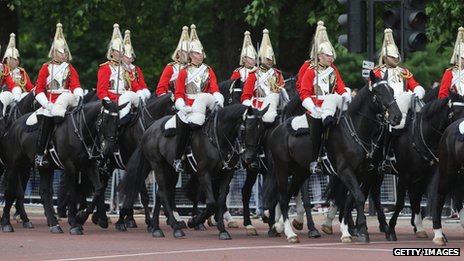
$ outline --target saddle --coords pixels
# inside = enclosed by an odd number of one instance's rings
[[[295,136],[308,135],[310,131],[309,128],[307,117],[309,117],[306,113],[305,114],[298,116],[291,117],[287,122],[287,130],[290,135]]]
[[[166,118],[162,120],[161,125],[161,130],[162,134],[166,137],[172,137],[176,135],[176,115],[172,115],[172,116]]]

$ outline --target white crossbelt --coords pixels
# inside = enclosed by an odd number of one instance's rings
[[[51,83],[51,81],[56,77],[54,76],[60,75],[63,71],[68,65],[68,64],[69,63],[63,62],[56,68],[51,68],[54,70],[53,75],[51,73],[47,78],[47,85]],[[54,66],[53,64],[52,66]]]
[[[321,81],[328,77],[334,70],[334,68],[330,67],[329,67],[323,71],[316,76],[313,81],[313,85],[318,85],[318,80],[322,80]]]
[[[202,64],[198,69],[197,71],[187,77],[187,84],[191,83],[195,80],[202,75],[207,68],[208,67],[204,64]]]
[[[259,87],[262,86],[269,77],[274,74],[274,69],[270,68],[272,69],[270,69],[260,77],[258,79],[258,85]]]

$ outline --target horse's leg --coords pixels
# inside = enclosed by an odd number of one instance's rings
[[[276,169],[278,174],[277,176],[279,195],[279,202],[283,221],[284,225],[284,232],[287,237],[287,241],[290,243],[299,243],[299,239],[293,230],[289,221],[288,212],[288,206],[292,192],[297,190],[294,190],[296,182],[296,175],[293,176],[292,181],[290,185],[290,191],[288,188],[288,170],[291,169],[287,167],[287,164],[277,163],[276,161]],[[301,180],[300,185],[302,184],[303,180]],[[299,187],[296,188],[299,189]]]
[[[51,200],[51,187],[52,177],[53,171],[49,169],[39,169],[40,177],[40,194],[44,209],[47,220],[47,223],[50,228],[50,232],[55,233],[64,233],[60,226],[54,213],[53,204]]]
[[[114,170],[114,168],[110,168],[102,172],[98,171],[98,167],[94,167],[96,172],[99,180],[100,187],[99,189],[95,188],[95,194],[93,200],[96,200],[91,205],[95,204],[96,210],[92,214],[92,222],[97,225],[103,228],[108,228],[108,218],[106,213],[105,196],[105,192],[107,188],[110,177]],[[96,180],[92,181],[94,188]],[[99,195],[97,198],[95,195]],[[87,209],[89,209],[89,206],[87,206]]]
[[[24,189],[27,184],[29,177],[29,173],[30,167],[25,167],[27,168],[22,168],[20,172],[20,177],[21,181],[17,187],[16,192],[16,202],[15,206],[16,210],[19,214],[22,221],[23,228],[27,228],[29,229],[34,228],[27,215],[24,204],[25,199],[24,198]]]
[[[68,222],[70,226],[69,234],[73,235],[83,235],[83,229],[81,223],[76,219],[77,211],[77,202],[78,204],[77,195],[77,178],[78,172],[76,168],[74,167],[74,163],[64,163],[65,169],[64,167],[64,172],[66,176],[66,186],[68,193],[67,192],[68,206]],[[86,211],[87,213],[92,213],[87,211]],[[88,214],[86,215],[88,218]]]
[[[398,217],[400,213],[403,209],[405,204],[406,186],[406,180],[407,173],[402,173],[403,175],[399,177],[397,187],[397,197],[393,215],[390,219],[389,224],[389,230],[387,234],[387,240],[390,241],[397,241],[397,238],[395,229],[397,222]]]
[[[140,193],[141,198],[141,202],[144,209],[145,221],[146,226],[147,224],[147,231],[152,231],[153,229],[153,220],[150,215],[149,200],[149,195],[146,186],[142,186]]]
[[[333,234],[333,229],[332,224],[334,219],[335,219],[337,211],[338,211],[338,207],[334,202],[330,202],[327,214],[323,224],[321,226],[322,231],[326,234]]]
[[[198,170],[197,174],[199,183],[198,185],[202,193],[204,193],[206,200],[205,199],[206,206],[206,210],[202,212],[198,215],[188,220],[188,227],[192,228],[202,223],[210,216],[215,213],[216,207],[216,201],[214,195],[212,182],[210,177],[211,173],[206,170],[200,171],[205,167],[201,168],[198,165]]]
[[[381,192],[380,189],[384,178],[383,175],[378,175],[375,171],[374,175],[368,177],[371,179],[369,183],[371,184],[370,189],[370,195],[371,195],[374,206],[377,213],[377,217],[379,224],[379,228],[380,232],[384,232],[387,239],[389,238],[389,227],[386,221],[385,213],[381,204],[380,196]]]
[[[450,184],[448,181],[449,177],[449,166],[445,166],[440,163],[440,169],[435,171],[434,176],[432,179],[431,183],[435,186],[433,192],[432,197],[433,195],[432,201],[433,203],[432,210],[433,230],[434,234],[433,243],[442,246],[446,245],[446,239],[442,231],[441,215],[446,198],[447,190]]]
[[[428,236],[423,226],[422,220],[421,207],[421,202],[422,196],[424,193],[424,188],[427,186],[421,182],[419,183],[414,185],[410,187],[409,191],[409,195],[412,213],[414,217],[414,231],[416,235],[417,238],[427,238]]]
[[[19,185],[19,177],[15,175],[15,173],[12,168],[7,168],[5,172],[4,181],[5,186],[4,197],[5,201],[5,205],[3,209],[3,214],[1,219],[2,231],[5,232],[15,232],[10,222],[10,211],[13,204],[15,200],[15,196],[17,188]]]
[[[354,200],[356,206],[357,212],[358,239],[362,242],[369,242],[369,235],[367,231],[366,216],[365,218],[364,209],[365,199],[364,195],[361,190],[355,175],[348,169],[346,167],[344,172],[339,172],[339,176],[342,180],[347,188],[349,189],[352,199],[348,198],[345,204],[345,210],[343,223],[347,225],[346,220],[351,216],[352,200]],[[338,169],[343,169],[342,167]]]
[[[314,238],[318,238],[322,236],[315,226],[311,211],[311,202],[310,200],[308,187],[309,179],[306,179],[301,188],[301,194],[303,203],[303,207],[305,211],[307,220],[308,233],[308,237]],[[316,179],[316,182],[319,182],[319,179]]]
[[[253,186],[255,183],[257,179],[258,173],[256,170],[252,170],[247,168],[246,173],[246,179],[244,184],[242,188],[242,192],[243,212],[243,225],[245,226],[246,232],[247,235],[254,236],[258,235],[256,228],[252,225],[250,217],[250,212],[249,203],[251,196]]]
[[[303,230],[305,209],[303,203],[303,199],[302,201],[304,187],[306,187],[307,189],[308,179],[306,179],[297,195],[293,197],[295,202],[296,208],[296,217],[292,222],[293,227],[297,230]]]
[[[175,185],[171,187],[171,184],[168,179],[170,175],[176,175],[174,174],[171,166],[165,166],[163,167],[155,165],[155,166],[151,165],[154,169],[158,186],[158,193],[160,201],[163,205],[166,216],[171,220],[175,220],[173,212],[173,207],[171,204],[172,200],[170,199],[171,195],[170,191],[175,190]],[[181,238],[185,236],[185,234],[182,230],[177,222],[170,222],[170,225],[173,230],[173,234],[175,238]]]
[[[161,207],[161,200],[159,196],[159,192],[157,192],[155,196],[156,197],[155,202],[152,218],[153,224],[153,228],[151,232],[153,237],[165,237],[165,236],[162,230],[160,229],[159,224],[159,219]]]
[[[224,223],[224,212],[225,214],[227,208],[226,203],[227,196],[230,188],[229,185],[233,175],[234,171],[229,170],[225,175],[226,176],[221,178],[219,193],[218,199],[217,202],[217,210],[218,222],[217,227],[219,231],[219,239],[222,240],[228,240],[232,239],[229,233],[226,231]]]

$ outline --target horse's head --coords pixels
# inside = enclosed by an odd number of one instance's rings
[[[246,118],[244,123],[245,127],[245,132],[243,137],[245,144],[245,150],[243,156],[244,161],[248,166],[252,168],[256,168],[257,157],[265,131],[265,127],[262,118],[267,111],[269,107],[268,105],[264,110],[260,110],[250,107],[247,112]]]
[[[240,99],[243,91],[243,82],[239,79],[235,80],[226,80],[219,83],[220,92],[224,97],[224,105],[228,105],[240,103]]]
[[[125,107],[127,103],[120,106],[110,101],[102,100],[103,107],[101,117],[101,124],[99,129],[100,139],[101,137],[102,153],[104,157],[105,157],[112,153],[117,149],[118,143],[118,138],[119,116],[119,110]]]
[[[449,117],[452,121],[460,119],[464,117],[464,96],[454,92],[449,92],[449,96],[450,102],[449,100],[449,105],[451,109],[451,114]]]
[[[402,118],[402,114],[394,97],[394,93],[393,89],[389,86],[387,81],[383,79],[379,78],[371,70],[370,75],[370,79],[371,83],[369,86],[369,90],[374,94],[373,98],[376,103],[380,105],[382,109],[386,114],[386,118],[391,125],[395,126],[399,124]]]

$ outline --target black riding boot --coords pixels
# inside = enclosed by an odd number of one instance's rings
[[[310,138],[312,146],[311,151],[310,157],[311,161],[310,166],[310,173],[313,174],[322,174],[322,170],[319,159],[320,149],[321,145],[322,131],[322,120],[320,119],[316,119],[308,115],[307,115],[310,131]]]
[[[46,168],[50,165],[47,159],[44,154],[45,154],[47,144],[47,140],[52,129],[53,123],[53,118],[49,117],[41,116],[39,122],[38,136],[37,143],[37,153],[35,159],[35,166],[39,168]]]
[[[173,163],[174,169],[175,167],[176,172],[185,172],[185,169],[182,161],[182,157],[184,154],[188,141],[190,137],[190,129],[189,125],[185,123],[177,116],[176,117],[176,145],[175,158]]]
[[[384,155],[384,159],[379,163],[378,170],[379,174],[396,174],[398,173],[396,169],[395,170],[394,165],[396,162],[396,157],[395,157],[391,143],[392,136],[391,132],[386,131],[385,135],[384,144],[385,147],[383,155]]]

